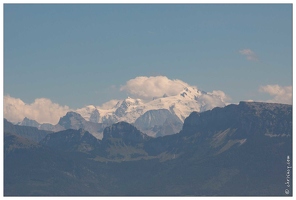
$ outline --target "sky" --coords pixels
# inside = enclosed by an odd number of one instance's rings
[[[154,83],[155,77],[160,81],[158,85],[181,81],[206,92],[221,91],[228,96],[228,103],[237,103],[243,100],[266,101],[292,104],[292,4],[154,4],[144,4],[140,5],[128,4],[93,4],[89,5],[49,4],[36,5],[32,4],[4,4],[4,107],[6,102],[18,103],[23,106],[29,105],[41,108],[47,105],[56,107],[62,110],[82,108],[87,105],[100,105],[112,99],[122,99],[137,92],[131,93],[130,83],[136,84],[139,92],[142,84],[136,81],[144,78]]]

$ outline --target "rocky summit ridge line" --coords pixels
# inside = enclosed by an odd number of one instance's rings
[[[179,94],[172,96],[167,96],[165,93],[162,97],[154,98],[149,101],[144,101],[140,99],[134,99],[130,97],[123,100],[118,101],[115,105],[106,109],[101,108],[103,107],[88,106],[84,108],[79,109],[75,110],[82,115],[85,119],[96,122],[100,122],[115,123],[121,121],[125,121],[129,123],[134,123],[136,119],[149,110],[153,110],[166,109],[176,116],[183,122],[186,117],[192,112],[195,111],[200,112],[211,109],[215,107],[224,107],[227,103],[217,94],[213,93],[209,93],[201,91],[194,87],[185,87]]]

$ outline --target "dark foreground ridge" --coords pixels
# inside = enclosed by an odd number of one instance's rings
[[[149,137],[128,123],[120,122],[109,127],[105,128],[103,140],[99,140],[87,131],[70,129],[53,133],[48,133],[41,139],[32,139],[33,129],[28,129],[26,134],[20,126],[21,133],[10,124],[5,121],[4,146],[4,196],[11,196],[71,196],[75,195],[84,196],[104,196],[109,195],[114,196],[135,195],[170,196],[174,195],[189,196],[243,196],[247,195],[278,196],[292,196],[292,171],[287,179],[287,157],[292,158],[292,105],[249,102],[240,102],[240,105],[229,105],[223,108],[214,108],[213,110],[200,113],[194,112],[185,120],[182,130],[177,134],[156,138]]]

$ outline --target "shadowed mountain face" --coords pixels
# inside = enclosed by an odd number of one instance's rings
[[[139,143],[145,141],[146,138],[148,138],[148,136],[142,133],[137,129],[133,126],[128,123],[124,122],[120,122],[106,128],[105,127],[103,141],[107,141],[106,140],[115,138],[117,139],[121,139],[126,142],[131,143]]]
[[[151,136],[157,137],[162,136],[174,134],[179,132],[182,128],[183,123],[182,122],[176,115],[171,113],[169,110],[165,109],[161,109],[157,110],[151,110],[146,112],[138,118],[137,119],[134,124],[138,129],[147,134]]]
[[[88,132],[81,129],[77,130],[69,129],[67,130],[50,134],[45,137],[40,143],[41,144],[52,148],[59,151],[65,151],[69,152],[74,151],[79,151],[87,153],[95,149],[100,143],[100,141],[91,134]]]
[[[95,123],[90,121],[86,121],[80,114],[73,112],[69,112],[63,117],[59,119],[58,125],[59,125],[65,129],[76,129],[74,130],[82,129],[86,130],[95,136],[96,138],[101,139],[102,139],[103,135],[102,133],[104,128],[107,126],[100,123]]]
[[[36,127],[26,126],[15,125],[9,122],[5,119],[4,120],[4,131],[8,133],[12,133],[37,142],[41,141],[48,133],[52,133],[50,131],[38,130]]]
[[[106,179],[105,173],[106,169],[105,164],[96,163],[95,165],[82,157],[78,155],[73,156],[69,154],[58,151],[20,137],[20,136],[14,134],[4,133],[4,140],[5,147],[4,156],[4,182],[5,188],[3,193],[7,196],[48,196],[83,195],[87,195],[94,194],[107,195],[108,188],[111,187]]]
[[[5,150],[4,195],[131,195],[182,195],[186,196],[225,195],[229,196],[254,195],[285,195],[287,176],[288,157],[292,158],[292,106],[280,104],[254,103],[242,102],[238,105],[232,105],[200,113],[193,112],[185,121],[180,133],[157,138],[147,136],[128,123],[122,122],[112,125],[104,130],[104,137],[101,141],[92,136],[89,132],[81,130],[68,130],[49,134],[37,145],[28,145],[28,141],[12,140],[10,135],[5,134],[5,143],[10,145],[9,151]],[[29,163],[34,163],[34,173],[28,170]],[[292,189],[292,178],[289,183]],[[27,185],[20,190],[22,184]]]
[[[224,108],[214,108],[213,110],[200,113],[194,112],[185,120],[184,125],[182,132],[186,134],[193,134],[197,132],[202,131],[206,129],[208,137],[211,137],[213,133],[218,130],[225,130],[229,128],[234,128],[238,129],[237,132],[236,137],[250,137],[256,135],[265,135],[270,137],[281,136],[291,136],[292,132],[292,107],[289,105],[278,104],[264,103],[256,103],[240,102],[240,105],[230,105]]]

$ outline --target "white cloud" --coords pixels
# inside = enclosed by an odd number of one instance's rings
[[[288,86],[270,85],[265,85],[267,86],[262,86],[259,88],[259,92],[267,93],[274,98],[271,99],[267,101],[269,102],[277,103],[292,104],[292,86]]]
[[[203,106],[201,110],[202,111],[203,111],[207,110],[212,109],[215,107],[223,107],[228,104],[230,104],[226,102],[228,102],[232,99],[230,97],[226,95],[223,91],[217,90],[212,91],[214,92],[208,92],[203,94],[198,98],[203,102]]]
[[[248,49],[243,49],[239,51],[240,54],[246,56],[246,59],[252,61],[258,61],[258,57],[252,50]]]
[[[211,93],[210,94],[214,95],[214,96],[219,98],[224,102],[228,102],[232,99],[222,91],[220,90],[215,90]]]
[[[120,100],[114,99],[112,100],[111,100],[102,104],[101,106],[98,106],[98,108],[106,110],[113,108]]]
[[[40,123],[47,123],[56,124],[61,116],[63,116],[70,110],[68,106],[61,106],[58,104],[54,103],[50,100],[45,98],[41,98],[35,99],[34,103],[28,104],[24,103],[21,99],[12,97],[8,95],[7,95],[5,96],[4,97],[4,117],[8,120],[12,122],[18,122],[22,121],[24,117],[35,120]]]
[[[119,89],[122,91],[125,91],[130,95],[135,98],[137,98],[145,100],[152,100],[152,98],[157,97],[162,97],[165,93],[167,96],[171,96],[176,95],[184,89],[184,87],[190,86],[186,83],[182,81],[177,79],[173,80],[168,79],[166,76],[157,76],[153,77],[153,76],[149,77],[141,76],[130,80],[125,83],[127,84],[123,86]]]

